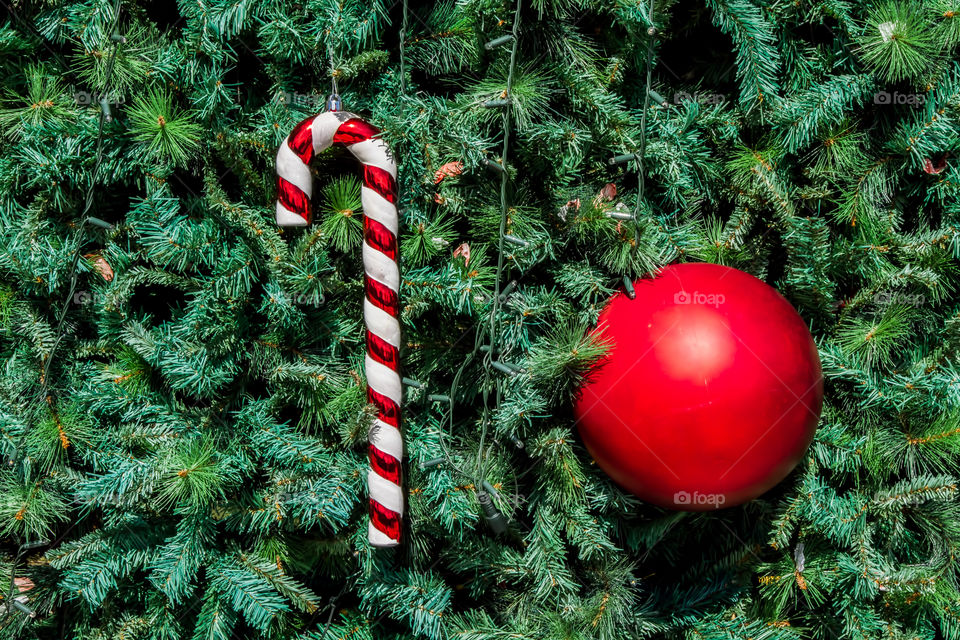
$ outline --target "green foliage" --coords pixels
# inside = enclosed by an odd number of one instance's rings
[[[87,0],[12,4],[0,31],[0,468],[0,581],[29,587],[0,617],[3,638],[356,640],[388,638],[454,640],[912,638],[960,640],[960,303],[960,63],[960,4],[955,0],[896,2],[713,0],[692,3],[541,0],[521,4],[516,41],[509,39],[517,5],[499,0],[444,2],[209,0],[168,4]],[[800,312],[817,340],[826,381],[824,412],[815,440],[794,473],[767,494],[743,506],[699,514],[666,512],[627,495],[593,463],[576,433],[570,400],[610,344],[592,329],[611,295],[667,263],[713,261],[746,271],[774,285]],[[403,547],[391,552],[367,546],[366,436],[373,416],[365,394],[361,197],[356,163],[342,149],[320,154],[313,164],[315,221],[303,230],[275,227],[273,166],[278,145],[296,124],[321,108],[335,76],[345,107],[380,127],[398,162],[406,511]],[[508,524],[497,536],[477,497],[483,489]]]
[[[572,396],[589,376],[589,372],[605,352],[609,345],[602,337],[586,333],[587,327],[579,324],[558,327],[545,334],[543,338],[531,346],[527,357],[526,366],[535,382],[545,387],[549,394],[553,394],[556,400]]]
[[[324,217],[320,227],[321,233],[328,238],[332,246],[338,251],[344,252],[359,247],[362,237],[360,186],[359,180],[352,176],[344,176],[334,180],[324,188]]]
[[[4,102],[9,106],[0,112],[0,125],[8,137],[15,138],[22,135],[24,128],[34,128],[47,121],[55,121],[63,118],[69,114],[64,88],[60,80],[46,72],[40,66],[33,66],[25,69],[27,88],[26,95],[21,99],[19,93],[8,88]]]
[[[55,481],[44,482],[39,480],[29,484],[20,483],[8,470],[0,476],[0,520],[2,524],[0,535],[9,536],[14,539],[25,540],[37,540],[50,535],[56,522],[67,520],[66,511],[67,507],[62,494],[53,487]]]
[[[890,1],[884,3],[870,13],[860,44],[862,56],[881,78],[890,83],[908,79],[919,80],[935,52],[936,43],[920,4]]]
[[[744,0],[708,0],[707,5],[712,9],[714,24],[731,37],[737,50],[737,75],[741,81],[740,104],[749,109],[760,105],[765,101],[775,104],[779,93],[779,82],[777,78],[780,67],[780,53],[777,47],[773,27],[763,15],[761,7]]]
[[[191,119],[191,113],[183,111],[175,106],[171,95],[151,87],[146,92],[143,97],[138,97],[133,104],[129,115],[134,138],[145,145],[145,151],[149,159],[162,161],[169,160],[172,166],[183,166],[198,147],[201,127]]]
[[[192,511],[209,505],[217,498],[222,496],[226,474],[216,460],[216,456],[210,445],[204,442],[170,452],[170,457],[160,463],[161,473],[158,483],[158,489],[156,497],[157,505],[161,507],[184,506]]]

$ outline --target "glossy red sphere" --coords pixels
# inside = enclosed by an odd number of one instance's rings
[[[612,343],[610,349],[578,394],[574,408],[581,439],[599,466],[621,486],[646,501],[672,509],[698,511],[733,506],[757,497],[781,481],[800,461],[813,438],[822,407],[823,381],[817,348],[803,319],[777,291],[748,273],[715,264],[691,263],[667,266],[653,277],[635,281],[635,300],[620,292],[601,313],[597,329]]]

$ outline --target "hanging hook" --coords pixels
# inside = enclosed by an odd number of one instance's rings
[[[336,73],[332,43],[328,43],[328,49],[330,60],[331,86],[331,93],[328,97],[326,103],[326,109],[329,111],[339,111],[342,106],[342,102],[338,92]]]

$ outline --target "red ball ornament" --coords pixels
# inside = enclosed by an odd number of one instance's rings
[[[698,511],[734,506],[757,497],[777,484],[799,463],[813,438],[822,407],[823,381],[817,349],[804,320],[776,290],[746,272],[715,264],[691,263],[667,266],[652,277],[634,282],[635,300],[620,292],[601,313],[596,330],[613,344],[578,394],[574,409],[583,442],[600,467],[621,486],[645,501],[672,509]]]

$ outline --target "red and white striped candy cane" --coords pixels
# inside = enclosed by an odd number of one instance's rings
[[[403,447],[399,426],[402,387],[399,372],[400,325],[399,320],[399,295],[397,185],[397,169],[391,150],[379,136],[379,130],[356,116],[347,112],[327,111],[299,123],[280,146],[276,163],[278,195],[276,206],[276,219],[279,226],[305,226],[310,222],[312,185],[309,163],[315,155],[333,144],[346,146],[363,165],[361,196],[364,215],[364,240],[362,256],[365,273],[365,291],[364,314],[367,350],[365,361],[368,401],[376,406],[378,415],[369,436],[369,540],[372,545],[385,547],[399,544],[404,501],[401,486],[401,466]]]

